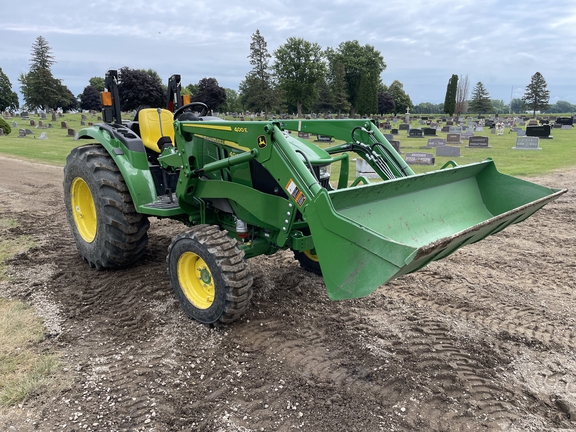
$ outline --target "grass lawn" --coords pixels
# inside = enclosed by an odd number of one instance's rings
[[[489,148],[467,148],[465,140],[460,146],[462,155],[457,158],[437,157],[435,166],[415,165],[410,166],[417,174],[439,169],[449,160],[453,159],[459,166],[492,158],[500,171],[506,174],[521,176],[533,176],[576,165],[576,128],[570,130],[552,129],[553,139],[540,139],[541,150],[513,150],[516,140],[516,134],[505,129],[503,137],[490,133],[490,129],[486,127],[484,132],[475,132],[477,136],[489,136]],[[71,149],[87,141],[81,143],[68,135],[68,130],[60,127],[61,121],[66,121],[69,127],[77,131],[81,129],[81,114],[66,114],[55,122],[45,121],[45,123],[53,123],[53,129],[35,129],[30,123],[19,118],[7,119],[9,125],[15,120],[19,125],[7,136],[0,136],[0,154],[50,164],[64,166],[66,157]],[[435,154],[434,149],[421,149],[427,144],[427,138],[409,138],[406,130],[394,137],[400,141],[403,155],[407,152],[425,152]],[[18,138],[18,128],[30,128],[34,133],[24,138]],[[97,116],[87,115],[86,122],[98,122]],[[355,178],[354,164],[350,168],[350,180]],[[37,139],[45,131],[49,139],[43,140]],[[414,120],[411,126],[415,128],[423,127]],[[39,117],[33,114],[30,118],[38,123]],[[446,133],[438,132],[438,137],[446,137]],[[336,175],[339,169],[335,165]],[[391,127],[398,127],[397,123]]]

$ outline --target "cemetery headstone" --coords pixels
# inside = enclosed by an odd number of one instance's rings
[[[51,119],[51,121],[56,122],[57,120],[56,113],[54,112],[52,112]]]
[[[310,138],[310,134],[306,132],[301,132],[299,131],[298,133],[298,137],[301,138]]]
[[[489,138],[484,136],[473,136],[469,138],[467,147],[472,148],[490,148],[492,147],[488,145],[489,141]]]
[[[550,125],[542,125],[538,126],[527,126],[526,129],[526,136],[531,137],[535,137],[549,139],[553,138],[550,134]]]
[[[42,140],[48,139],[46,132],[42,132],[38,138],[39,139],[44,139]]]
[[[448,133],[458,133],[458,134],[462,132],[462,128],[458,126],[450,126],[449,129]]]
[[[476,129],[477,132],[482,132],[484,131],[484,127],[482,126],[477,126]]]
[[[427,147],[436,147],[445,146],[446,144],[446,139],[442,138],[429,138],[427,143]]]
[[[29,113],[26,111],[22,111],[21,114],[21,118],[24,119],[29,119]]]
[[[410,129],[408,135],[411,138],[423,138],[423,131],[420,129]]]
[[[393,135],[397,135],[399,134],[399,130],[396,128],[392,128],[391,130],[391,134]]]
[[[446,133],[450,131],[450,126],[446,126],[448,125],[444,126],[443,126],[441,130],[441,132]]]
[[[430,153],[417,153],[414,152],[410,153],[406,153],[405,161],[409,164],[426,165],[434,165],[435,161],[434,155]]]
[[[516,144],[512,149],[529,150],[541,150],[543,149],[539,147],[539,138],[537,137],[523,136],[525,137],[517,137]]]
[[[572,125],[568,125],[565,124],[561,125],[561,129],[564,130],[570,130],[574,127]]]
[[[446,143],[449,144],[460,144],[461,142],[461,135],[458,133],[448,133],[447,136]]]
[[[450,146],[440,146],[436,148],[436,156],[451,157],[459,157],[460,155],[460,147]]]
[[[43,112],[40,114],[40,117],[42,120],[46,120],[46,116],[47,117],[45,112]]]
[[[389,142],[398,153],[400,153],[400,141],[398,140],[388,140]]]
[[[28,135],[32,135],[34,133],[29,129],[25,129],[25,133]]]
[[[526,134],[525,130],[521,129],[520,129],[516,132],[517,136],[526,136]]]
[[[401,123],[399,126],[399,130],[408,130],[410,129],[410,125],[407,123]]]
[[[76,133],[74,129],[70,128],[69,127],[67,132],[68,132],[67,136],[71,136],[74,137]]]
[[[424,128],[423,131],[424,136],[436,136],[436,129],[434,128]]]
[[[31,119],[30,122],[30,126],[34,126],[36,125],[35,120]]]
[[[319,142],[332,142],[332,137],[327,136],[323,135],[317,135],[317,139],[314,141]]]
[[[81,120],[80,124],[81,126],[85,126],[86,124],[87,123],[83,120]]]
[[[18,123],[14,121],[12,123],[12,127],[14,128],[18,127]]]
[[[95,124],[92,122],[88,122],[88,126],[92,126]]]
[[[21,138],[26,137],[26,131],[23,129],[19,129],[19,133],[18,138]]]
[[[48,126],[48,128],[52,128],[53,127],[52,123],[49,123]]]
[[[364,160],[360,158],[356,158],[356,177],[363,176],[367,177],[368,178],[381,178],[368,163]]]
[[[61,128],[63,129],[67,129],[68,127],[67,123],[66,121],[62,121],[61,124]]]

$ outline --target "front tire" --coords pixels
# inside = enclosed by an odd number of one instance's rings
[[[149,222],[146,216],[136,212],[132,199],[121,173],[112,158],[102,146],[92,144],[74,148],[68,156],[64,170],[64,196],[67,218],[78,250],[90,266],[99,270],[124,266],[138,259],[143,253],[148,240],[147,231],[149,227]]]
[[[296,260],[300,263],[300,266],[306,270],[316,274],[322,277],[322,273],[317,255],[316,255],[314,250],[307,250],[302,252],[294,251],[294,255]]]
[[[229,237],[226,231],[221,231],[218,226],[208,225],[198,225],[175,237],[169,248],[167,257],[168,271],[174,292],[181,306],[190,317],[204,324],[212,324],[217,322],[228,323],[238,319],[246,311],[252,295],[252,286],[253,280],[247,263],[244,258],[244,252],[238,248],[236,240]]]

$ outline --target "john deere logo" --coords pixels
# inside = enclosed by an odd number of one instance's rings
[[[257,144],[260,149],[264,149],[267,145],[266,136],[263,135],[259,135],[257,139]]]

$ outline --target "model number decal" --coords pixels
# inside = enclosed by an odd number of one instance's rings
[[[248,129],[245,127],[234,127],[234,132],[241,133],[248,133]]]

